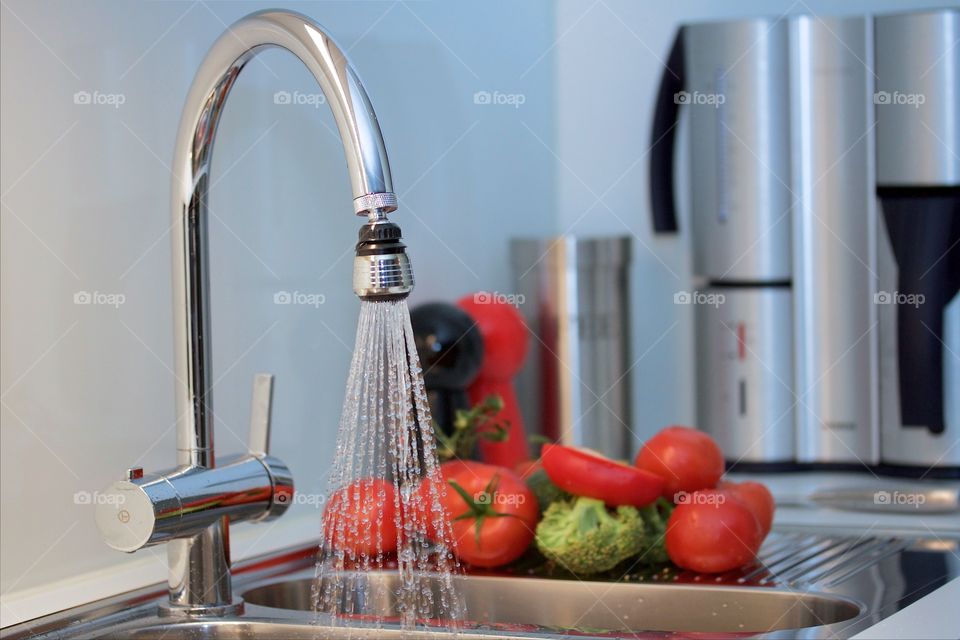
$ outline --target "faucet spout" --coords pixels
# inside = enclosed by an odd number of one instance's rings
[[[214,44],[200,66],[188,94],[178,132],[174,169],[174,218],[179,219],[184,213],[178,205],[187,205],[196,196],[206,196],[207,184],[200,184],[200,178],[209,175],[213,144],[223,107],[240,71],[260,51],[273,47],[284,48],[300,59],[316,79],[334,116],[344,148],[353,192],[355,212],[360,216],[376,210],[390,212],[397,208],[386,150],[376,115],[361,81],[346,56],[323,28],[305,16],[294,12],[269,10],[251,14],[232,25]]]
[[[168,544],[170,612],[190,616],[216,616],[238,611],[243,603],[231,593],[228,528],[231,522],[279,518],[293,502],[293,477],[284,463],[268,454],[273,377],[263,374],[254,383],[249,453],[218,460],[214,459],[208,222],[208,197],[213,146],[224,105],[241,70],[258,52],[271,47],[286,49],[300,59],[316,78],[334,115],[343,144],[352,186],[354,213],[366,217],[355,261],[354,288],[362,298],[386,299],[407,295],[414,282],[397,226],[385,219],[396,207],[388,159],[377,119],[363,85],[341,49],[319,25],[296,13],[266,10],[241,19],[217,40],[204,59],[188,93],[175,146],[172,191],[173,304],[176,387],[177,467],[158,474],[145,474],[141,468],[128,469],[125,479],[112,483],[103,493],[114,498],[96,506],[96,522],[107,545],[128,553],[153,544]]]
[[[379,125],[368,95],[344,53],[323,28],[304,16],[292,12],[268,11],[251,14],[234,24],[216,41],[204,59],[189,90],[177,136],[173,169],[173,280],[176,370],[179,381],[176,397],[177,425],[177,462],[181,469],[210,469],[215,468],[211,376],[212,365],[207,224],[207,207],[213,147],[223,107],[241,70],[260,51],[274,46],[288,50],[303,62],[317,80],[332,111],[341,136],[353,192],[355,214],[380,216],[397,208],[388,159]],[[231,602],[227,537],[228,518],[219,518],[202,532],[169,541],[171,604],[190,609],[209,607],[216,609]]]
[[[296,55],[316,78],[333,113],[343,144],[353,191],[355,212],[359,215],[381,215],[397,208],[388,159],[376,115],[364,88],[345,55],[325,30],[305,16],[287,11],[267,11],[250,14],[230,27],[214,44],[200,66],[187,97],[177,136],[173,169],[173,277],[176,367],[180,382],[177,395],[178,437],[178,463],[185,466],[214,467],[210,378],[211,359],[207,222],[207,206],[212,154],[218,126],[226,100],[241,70],[258,52],[271,47],[280,47]]]

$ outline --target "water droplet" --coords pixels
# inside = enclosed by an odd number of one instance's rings
[[[330,478],[330,496],[347,487],[353,488],[340,503],[328,502],[328,513],[324,515],[323,546],[317,561],[312,596],[316,616],[327,615],[332,624],[360,615],[380,626],[386,616],[398,616],[403,629],[415,629],[418,618],[443,620],[455,631],[466,614],[452,577],[460,568],[451,552],[452,534],[439,499],[445,493],[437,459],[428,402],[406,301],[361,302],[355,349],[350,368],[336,447],[336,460]],[[395,612],[377,609],[378,598],[395,602]],[[397,534],[396,556],[382,551],[393,546],[389,520]],[[426,536],[428,520],[438,532],[438,540],[431,542]],[[380,578],[386,570],[396,575],[395,587]],[[373,479],[387,480],[392,484],[393,505],[389,504],[387,485]],[[384,516],[392,506],[393,518]]]

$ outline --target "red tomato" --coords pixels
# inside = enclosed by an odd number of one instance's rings
[[[541,461],[544,469],[552,482],[565,491],[574,495],[595,498],[603,501],[610,506],[629,505],[640,507],[653,503],[663,492],[663,480],[655,474],[613,460],[587,450],[557,444],[545,444],[542,449]]]
[[[366,478],[359,480],[333,493],[324,510],[323,521],[324,540],[337,550],[346,552],[352,560],[363,556],[374,556],[380,553],[389,553],[397,550],[395,491],[392,482],[376,478]]]
[[[486,465],[474,461],[457,459],[442,463],[439,468],[441,475],[445,481],[449,478],[458,476],[462,474],[471,474],[480,473]]]
[[[509,469],[473,462],[457,462],[441,464],[441,472],[447,485],[440,501],[453,532],[453,550],[461,560],[478,567],[496,567],[509,563],[523,554],[533,539],[539,513],[536,497],[521,479]],[[430,488],[426,480],[420,487],[421,495],[429,500]],[[428,536],[438,538],[435,526],[428,524]]]
[[[719,485],[721,489],[733,494],[751,510],[760,525],[764,538],[770,532],[774,516],[775,502],[773,495],[766,486],[761,483],[752,481],[737,482],[724,482]]]
[[[464,474],[470,476],[482,474],[487,465],[477,462],[457,459],[445,462],[439,466],[439,483],[436,487],[436,497],[433,493],[430,481],[427,477],[422,480],[417,490],[420,500],[413,502],[410,506],[414,514],[412,518],[415,525],[425,525],[425,533],[428,538],[434,540],[439,540],[441,536],[437,529],[437,520],[433,513],[434,499],[438,500],[442,508],[444,503],[444,493],[453,493],[454,491],[448,483],[450,479],[455,479]],[[450,521],[449,516],[445,520]]]
[[[665,542],[668,554],[672,562],[682,568],[701,573],[721,573],[741,567],[754,559],[763,539],[760,526],[750,509],[732,494],[718,490],[704,490],[685,495],[668,520]]]
[[[662,430],[646,442],[636,457],[635,466],[659,476],[665,481],[664,497],[676,501],[676,494],[681,491],[690,492],[715,487],[724,471],[724,461],[723,454],[716,442],[706,433],[687,427],[671,426]]]

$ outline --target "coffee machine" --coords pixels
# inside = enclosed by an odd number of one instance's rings
[[[880,214],[876,227],[879,287],[876,296],[879,326],[879,407],[882,461],[897,468],[960,467],[960,264],[960,50],[960,10],[883,16],[875,19],[875,38],[879,44],[876,53],[876,178]]]
[[[960,475],[960,87],[960,10],[947,9],[894,15],[833,17],[801,15],[685,25],[678,31],[661,82],[653,123],[650,180],[654,231],[662,235],[678,231],[674,168],[685,171],[690,187],[689,231],[696,284],[721,303],[695,305],[697,408],[699,425],[717,438],[732,463],[766,469],[794,468],[878,469],[911,474]],[[676,145],[678,124],[690,143],[685,154]]]

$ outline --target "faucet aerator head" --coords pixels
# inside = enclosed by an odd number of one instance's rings
[[[405,251],[406,247],[401,241],[401,228],[383,217],[362,226],[359,232],[359,241],[356,247],[356,256],[354,261],[353,284],[354,292],[363,300],[399,300],[407,297],[414,286],[414,279],[410,261]]]

